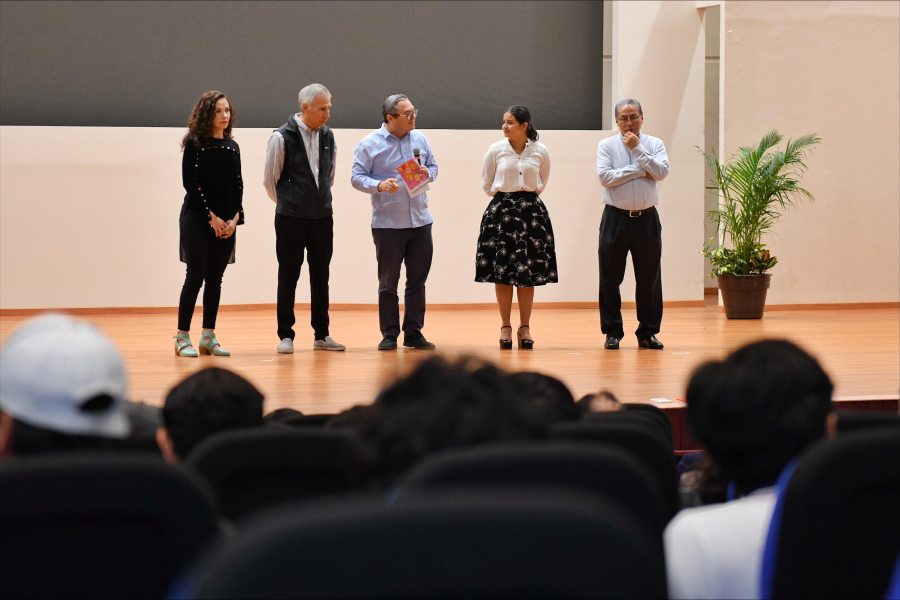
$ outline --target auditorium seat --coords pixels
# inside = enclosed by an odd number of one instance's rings
[[[35,598],[162,598],[175,576],[220,534],[210,494],[194,475],[156,459],[128,454],[121,456],[82,453],[10,460],[0,464],[0,591],[2,597]]]
[[[820,442],[801,455],[793,471],[787,470],[778,486],[779,495],[768,534],[763,561],[761,591],[765,598],[813,597],[818,598],[884,598],[900,548],[900,437],[894,428],[878,428],[839,435],[836,439]]]
[[[374,502],[335,502],[318,506],[316,510],[281,510],[251,521],[232,542],[198,567],[180,593],[197,598],[269,598],[273,597],[320,598],[457,598],[540,597],[573,598],[665,598],[664,562],[657,544],[631,516],[597,498],[586,499],[571,493],[539,491],[526,496],[512,491],[472,496],[463,491],[443,490],[434,495],[420,496],[387,507]]]
[[[665,500],[667,521],[673,517],[680,507],[678,488],[678,477],[674,455],[671,446],[667,446],[659,433],[656,425],[635,422],[629,419],[599,419],[594,419],[554,424],[550,429],[551,438],[579,443],[598,444],[611,444],[628,452],[637,458],[650,472],[661,496]]]
[[[445,451],[424,459],[410,469],[400,481],[395,491],[396,497],[401,498],[436,489],[490,487],[561,487],[600,495],[622,505],[621,512],[632,511],[656,533],[660,535],[667,521],[667,506],[648,469],[635,457],[616,447],[559,442],[555,441],[540,442],[499,443]]]
[[[371,482],[371,462],[361,442],[349,433],[310,427],[301,427],[296,429],[274,428],[246,429],[221,432],[205,440],[188,455],[186,463],[208,482],[216,496],[224,516],[232,521],[237,521],[256,511],[282,503],[367,490]]]
[[[640,427],[648,428],[653,433],[662,441],[670,452],[674,453],[674,445],[671,426],[667,418],[642,409],[627,408],[621,411],[609,412],[597,412],[587,413],[582,416],[581,422],[625,423]],[[626,404],[622,406],[631,406]]]
[[[839,433],[844,433],[876,427],[892,427],[896,430],[900,431],[900,415],[893,413],[865,412],[843,411],[837,411],[837,427]]]
[[[667,433],[667,438],[672,439],[672,428],[671,423],[664,410],[653,404],[632,402],[622,403],[626,413],[631,412],[639,412],[648,413],[654,416],[662,426]]]
[[[322,427],[331,419],[337,415],[333,413],[323,413],[319,414],[307,414],[291,416],[281,421],[285,424],[295,427]]]

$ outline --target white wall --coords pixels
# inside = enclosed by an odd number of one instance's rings
[[[769,303],[879,302],[900,300],[900,184],[897,166],[900,162],[898,2],[729,2],[724,7],[723,78],[726,151],[755,141],[772,126],[792,136],[816,130],[825,141],[812,158],[806,183],[819,199],[785,216],[769,244],[781,260],[774,273]],[[0,130],[0,308],[175,306],[183,274],[178,258],[177,216],[181,200],[179,129],[136,129],[4,127]],[[634,96],[644,103],[645,131],[665,140],[673,170],[662,186],[663,282],[666,301],[700,301],[703,287],[703,164],[696,147],[704,144],[704,40],[701,13],[695,2],[613,2],[612,100]],[[428,289],[430,303],[492,303],[492,286],[473,283],[473,255],[480,215],[487,201],[479,182],[482,154],[500,132],[426,130],[442,169],[429,201],[435,217],[435,261]],[[611,131],[546,131],[541,134],[553,157],[552,177],[544,196],[556,229],[561,282],[538,290],[537,302],[596,302],[597,284],[596,238],[601,209],[594,165],[596,144]],[[272,206],[260,184],[267,129],[237,130],[243,158],[247,223],[238,233],[238,262],[225,272],[223,304],[274,303],[276,274]],[[338,130],[339,162],[335,193],[336,246],[331,276],[332,303],[375,304],[375,262],[369,227],[369,199],[348,185],[353,148],[366,130]],[[633,299],[633,277],[627,274],[622,298]],[[305,274],[298,289],[298,303],[309,300]]]
[[[808,159],[809,171],[802,183],[816,196],[816,202],[798,207],[781,218],[768,242],[779,263],[774,269],[768,301],[775,304],[798,303],[884,302],[900,300],[900,113],[900,2],[861,1],[845,2],[727,2],[724,6],[724,134],[727,154],[742,146],[755,144],[767,130],[775,128],[790,138],[815,131],[823,140]]]
[[[0,308],[175,306],[183,275],[183,266],[178,261],[178,213],[182,199],[179,146],[181,128],[61,128],[3,127],[0,131]],[[429,193],[434,219],[435,257],[428,290],[430,303],[494,302],[493,286],[474,283],[474,251],[481,215],[489,199],[480,188],[481,161],[487,146],[501,136],[495,131],[426,130],[440,164],[440,175]],[[541,138],[551,150],[553,170],[544,198],[552,217],[557,238],[561,283],[542,288],[537,295],[540,302],[595,302],[597,291],[597,231],[601,212],[600,187],[595,174],[596,143],[611,132],[581,131],[544,131]],[[274,252],[273,205],[261,186],[264,151],[270,130],[244,129],[235,132],[242,149],[246,222],[238,231],[237,262],[227,269],[223,289],[223,304],[274,303],[277,267]],[[376,269],[370,227],[370,199],[349,186],[353,147],[368,131],[337,129],[338,161],[334,196],[335,218],[335,251],[332,263],[331,292],[332,303],[374,304],[377,300]],[[703,286],[686,283],[695,279],[673,267],[666,274],[666,295],[669,300],[701,300]],[[672,257],[694,255],[696,242],[684,244],[675,232],[667,251]],[[682,195],[676,178],[663,184],[666,197]],[[298,289],[298,302],[309,301],[305,274]],[[633,283],[627,283],[624,298],[633,297]]]

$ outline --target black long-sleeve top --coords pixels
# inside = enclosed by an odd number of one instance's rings
[[[183,153],[182,168],[183,185],[186,191],[182,214],[188,213],[209,220],[211,211],[223,220],[230,220],[239,212],[238,224],[244,224],[244,216],[242,204],[243,187],[239,146],[232,138],[207,140],[205,145],[199,148],[192,143],[186,143]]]

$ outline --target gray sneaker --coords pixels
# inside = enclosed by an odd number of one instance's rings
[[[314,350],[339,351],[345,351],[346,346],[337,342],[330,336],[326,336],[323,340],[315,340],[313,346]]]
[[[293,343],[293,339],[289,338],[282,339],[277,348],[277,352],[283,354],[291,354],[294,352]]]

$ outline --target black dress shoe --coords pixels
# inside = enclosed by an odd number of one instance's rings
[[[654,336],[656,335],[652,335],[648,338],[638,338],[638,346],[641,348],[660,350],[664,348],[664,345]]]
[[[620,339],[608,334],[603,348],[610,350],[615,350],[619,349],[619,345]]]
[[[393,336],[385,336],[382,340],[378,345],[378,350],[393,350],[397,349],[397,338]]]
[[[405,336],[403,344],[404,348],[409,348],[421,350],[433,350],[436,348],[435,344],[428,341],[423,335],[420,334],[416,336]]]

